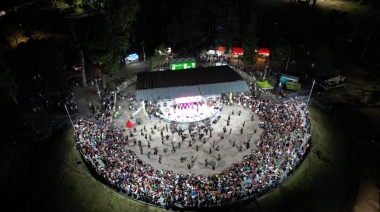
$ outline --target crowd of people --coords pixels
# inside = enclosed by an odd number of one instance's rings
[[[180,207],[212,207],[226,205],[249,198],[256,197],[261,195],[274,187],[288,176],[301,162],[309,145],[310,131],[310,118],[304,107],[305,103],[301,101],[291,100],[276,104],[270,104],[264,101],[256,99],[249,102],[252,109],[261,119],[263,131],[258,140],[254,141],[257,148],[249,152],[242,160],[232,164],[218,174],[208,175],[179,174],[174,170],[156,169],[139,158],[129,147],[129,143],[133,138],[133,134],[139,134],[140,130],[135,129],[125,136],[124,130],[105,122],[101,119],[91,121],[81,118],[76,119],[74,137],[77,147],[85,160],[108,184],[118,191],[128,196],[154,205]],[[160,161],[163,156],[159,155]]]

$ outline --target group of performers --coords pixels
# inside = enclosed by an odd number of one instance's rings
[[[200,100],[199,102],[183,103],[174,104],[173,107],[174,110],[179,109],[183,110],[184,109],[192,109],[196,108],[198,111],[198,106],[202,106],[203,103]]]

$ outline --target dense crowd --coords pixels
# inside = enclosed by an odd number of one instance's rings
[[[76,119],[74,137],[77,147],[84,158],[94,169],[105,180],[115,189],[133,198],[152,204],[166,206],[189,207],[211,207],[225,205],[248,198],[259,196],[274,187],[286,177],[302,160],[309,145],[310,129],[310,119],[304,107],[304,102],[292,100],[276,104],[270,104],[264,101],[254,100],[249,104],[261,120],[263,131],[256,143],[257,148],[253,150],[240,161],[232,164],[220,173],[209,176],[188,174],[178,174],[170,170],[156,170],[149,164],[137,157],[135,153],[128,148],[129,139],[131,139],[131,135],[124,136],[122,130],[107,123],[87,120],[82,118]],[[134,130],[132,134],[140,131]]]

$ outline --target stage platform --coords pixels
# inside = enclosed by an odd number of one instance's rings
[[[199,123],[207,119],[211,120],[213,118],[217,116],[223,109],[223,105],[220,100],[220,96],[210,96],[206,97],[200,97],[197,103],[185,103],[182,98],[180,101],[176,100],[166,100],[160,101],[155,103],[157,110],[154,115],[158,116],[163,121],[171,123],[175,122],[179,124]]]

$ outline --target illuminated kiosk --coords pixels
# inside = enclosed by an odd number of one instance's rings
[[[139,57],[137,53],[133,53],[131,54],[130,54],[124,59],[126,64],[139,62]]]
[[[175,58],[177,59],[172,59],[169,66],[170,70],[180,70],[187,69],[196,68],[196,62],[195,58]]]
[[[221,93],[227,94],[232,93],[249,91],[249,87],[247,83],[241,76],[228,66],[214,66],[212,67],[206,67],[182,70],[182,71],[171,70],[158,72],[150,72],[138,73],[137,77],[136,92],[136,100],[142,101],[147,115],[156,117],[168,122],[175,122],[182,124],[201,122],[206,119],[210,119],[216,116],[222,109]]]

